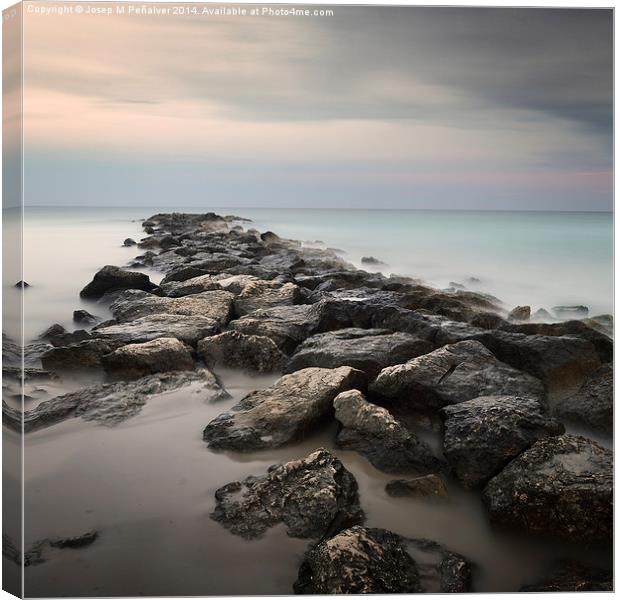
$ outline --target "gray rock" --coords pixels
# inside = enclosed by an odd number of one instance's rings
[[[445,346],[435,351],[416,358],[404,364],[388,367],[382,370],[370,387],[372,392],[386,398],[406,401],[407,406],[417,409],[436,408],[469,400],[479,396],[490,395],[515,394],[537,398],[543,396],[543,386],[538,380],[503,363],[496,359],[491,352],[480,343],[475,341],[464,341],[456,344]]]
[[[335,368],[341,366],[349,366],[364,371],[371,377],[376,376],[382,368],[403,362],[431,351],[433,347],[431,343],[407,333],[396,333],[383,329],[370,329],[348,328],[315,335],[305,340],[297,349],[286,365],[285,372],[291,372],[308,367],[318,367]]]
[[[233,294],[221,290],[219,291],[208,291],[193,295],[176,298],[161,297],[138,291],[126,291],[110,305],[110,309],[117,320],[122,321],[131,321],[135,319],[160,313],[171,315],[180,315],[213,319],[221,326],[226,325],[231,317]]]
[[[135,319],[129,322],[116,324],[102,324],[95,327],[92,331],[93,335],[101,338],[117,340],[126,343],[138,343],[147,342],[159,338],[176,338],[194,347],[200,339],[219,333],[220,329],[218,322],[211,318],[194,315],[162,314],[154,314]]]
[[[148,342],[125,345],[102,357],[102,361],[105,371],[114,378],[123,379],[136,379],[151,374],[163,372],[191,370],[195,365],[189,349],[184,343],[175,338],[159,338]]]
[[[551,314],[545,309],[541,308],[531,315],[531,320],[538,321],[549,321],[553,320],[553,318]]]
[[[102,363],[100,362],[103,356],[117,349],[122,344],[116,340],[90,339],[74,344],[52,348],[44,353],[41,357],[42,366],[46,369],[53,370],[72,370],[100,368]]]
[[[150,291],[158,286],[152,283],[147,275],[138,272],[128,271],[115,266],[107,265],[97,272],[91,282],[81,290],[80,296],[84,298],[97,299],[101,297],[104,293],[115,290],[129,289]]]
[[[564,427],[556,420],[547,416],[537,400],[515,396],[485,396],[443,408],[441,414],[444,421],[444,454],[457,478],[463,486],[470,489],[479,486],[501,471],[506,464],[539,439],[564,433]]]
[[[161,287],[167,297],[176,298],[201,293],[206,291],[221,290],[221,287],[212,275],[203,275],[183,281],[175,281],[161,285]]]
[[[126,238],[123,243],[123,246],[128,247],[134,246],[136,245],[136,241],[134,239],[130,238]]]
[[[173,281],[185,281],[203,275],[214,275],[228,271],[233,268],[243,265],[249,265],[251,260],[230,254],[220,253],[211,253],[201,256],[196,255],[193,262],[187,263],[172,269],[167,274],[162,280],[162,285]]]
[[[613,532],[613,453],[590,440],[579,436],[566,434],[562,436],[541,439],[528,450],[512,461],[503,471],[489,482],[483,492],[483,498],[493,524],[499,527],[524,531],[529,534],[573,541],[611,541]]]
[[[216,506],[211,516],[234,534],[249,539],[259,537],[268,529],[282,523],[290,537],[307,538],[320,538],[334,534],[344,528],[362,522],[364,515],[359,503],[358,488],[354,477],[333,454],[321,448],[315,451],[305,458],[270,467],[266,475],[261,477],[248,477],[244,482],[232,482],[218,489],[215,494]]]
[[[508,315],[508,320],[519,321],[529,321],[531,314],[531,306],[518,306],[512,309]]]
[[[130,382],[120,382],[95,385],[42,402],[33,409],[23,413],[24,431],[27,433],[48,427],[69,418],[78,417],[104,425],[114,425],[138,414],[148,399],[155,395],[186,388],[190,388],[206,400],[215,400],[229,396],[219,385],[214,375],[206,369],[202,370],[155,374]],[[3,423],[14,429],[21,430],[22,413],[11,408],[3,402]]]
[[[361,258],[361,264],[380,265],[385,265],[385,263],[376,258],[372,256],[365,256]]]
[[[302,437],[309,432],[321,421],[333,414],[333,400],[340,392],[354,388],[363,388],[367,382],[365,376],[362,372],[346,367],[334,369],[309,368],[282,377],[268,388],[250,393],[229,411],[218,416],[208,424],[204,431],[204,438],[212,448],[245,451],[277,447]]]
[[[91,325],[95,324],[101,321],[101,318],[94,315],[85,310],[75,310],[73,313],[73,321],[76,323]]]
[[[294,585],[295,592],[299,594],[366,594],[419,593],[423,591],[417,565],[408,553],[404,539],[396,534],[386,530],[355,526],[340,533],[332,538],[322,541],[308,552],[300,569],[298,578]]]
[[[576,306],[556,306],[552,308],[552,309],[558,318],[584,318],[588,316],[589,311],[588,306],[578,305]]]
[[[246,335],[236,331],[228,331],[221,334],[205,338],[198,343],[198,351],[203,357],[207,366],[221,366],[265,373],[280,371],[282,367],[284,356],[273,341],[269,338],[262,336]]]
[[[343,425],[336,438],[337,445],[344,449],[357,451],[367,458],[376,468],[389,473],[409,472],[424,474],[438,470],[441,465],[428,446],[420,440],[385,409],[367,401],[359,390],[349,390],[339,394],[334,400],[335,418]]]
[[[579,390],[573,395],[558,401],[553,407],[554,414],[564,420],[584,426],[589,430],[610,435],[613,433],[613,364],[605,364],[589,376]]]
[[[424,476],[418,477],[411,479],[403,479],[393,480],[387,483],[385,487],[387,494],[393,497],[414,497],[425,498],[430,497],[447,499],[449,495],[446,484],[442,477],[436,474],[429,474]]]
[[[241,292],[234,300],[234,304],[235,314],[239,317],[260,309],[267,309],[278,306],[289,306],[299,304],[302,299],[300,288],[296,285],[292,283],[281,284],[276,282],[270,281],[257,280],[246,285]]]

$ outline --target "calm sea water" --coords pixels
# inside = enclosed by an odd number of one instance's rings
[[[245,454],[209,451],[202,440],[203,426],[250,391],[268,386],[276,376],[251,377],[235,371],[220,371],[221,380],[233,398],[210,404],[187,390],[153,397],[139,415],[111,429],[74,418],[26,436],[24,450],[26,547],[45,537],[76,535],[95,527],[102,535],[91,547],[51,552],[48,562],[26,569],[26,594],[31,597],[70,596],[264,594],[289,594],[308,542],[287,537],[281,526],[270,531],[263,539],[249,542],[235,536],[209,518],[215,490],[225,483],[264,473],[269,465],[304,456],[321,445],[336,453],[359,482],[361,500],[369,526],[387,528],[406,536],[433,539],[468,557],[475,564],[474,583],[475,591],[514,591],[544,574],[551,559],[574,557],[599,565],[610,565],[610,549],[587,549],[503,534],[491,529],[478,492],[466,492],[449,480],[451,500],[444,503],[386,496],[384,485],[392,477],[378,471],[356,453],[334,449],[335,428],[328,426],[300,443],[275,450]],[[228,211],[252,218],[259,229],[271,229],[282,235],[340,248],[357,265],[363,255],[373,255],[389,264],[386,270],[418,276],[439,286],[477,276],[482,290],[494,292],[509,304],[528,302],[537,307],[572,302],[590,304],[593,312],[611,312],[612,221],[610,215],[277,210]],[[124,264],[140,251],[122,247],[124,237],[141,237],[140,220],[164,209],[27,209],[24,234],[25,278],[32,286],[25,291],[26,338],[33,338],[54,321],[71,327],[71,312],[81,305],[104,317],[102,307],[82,304],[77,293],[104,264]],[[54,385],[72,390],[77,382],[65,380]],[[438,434],[425,433],[436,448],[441,444]],[[4,294],[19,294],[8,282]],[[17,318],[8,328],[20,329]],[[599,440],[610,448],[611,439]]]
[[[24,229],[24,255],[25,279],[32,285],[25,299],[27,338],[36,335],[54,320],[67,324],[73,310],[80,305],[77,293],[91,278],[94,271],[105,264],[122,264],[136,255],[136,249],[120,246],[125,237],[143,236],[139,220],[154,213],[173,210],[195,212],[212,210],[251,218],[259,230],[271,229],[281,235],[343,250],[347,259],[360,267],[362,256],[374,256],[386,264],[373,270],[418,277],[437,287],[446,287],[451,282],[465,282],[473,277],[480,281],[468,287],[496,295],[509,309],[516,305],[530,304],[534,310],[568,304],[582,304],[589,307],[591,315],[613,313],[613,217],[611,213],[464,212],[434,211],[274,209],[222,209],[207,206],[198,208],[27,208]]]

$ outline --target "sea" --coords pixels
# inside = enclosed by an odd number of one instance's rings
[[[95,528],[101,535],[93,545],[75,550],[51,550],[45,562],[25,569],[26,596],[73,596],[78,597],[261,594],[290,594],[309,541],[289,537],[280,525],[253,542],[235,536],[210,518],[215,490],[226,483],[265,473],[269,465],[303,457],[320,446],[333,450],[357,479],[367,526],[390,529],[407,537],[431,539],[468,558],[473,564],[474,591],[485,592],[514,591],[544,575],[552,559],[572,558],[607,567],[612,557],[608,548],[588,548],[540,541],[492,529],[477,491],[465,491],[449,479],[450,499],[444,502],[388,497],[384,485],[396,476],[380,473],[356,453],[334,448],[335,424],[331,424],[295,445],[247,454],[209,451],[201,437],[206,424],[249,392],[272,384],[276,375],[252,377],[234,370],[216,371],[232,398],[208,404],[199,395],[183,391],[154,396],[138,415],[112,428],[74,418],[27,435],[24,448],[25,536],[27,548],[44,538],[73,536]],[[415,277],[441,288],[457,283],[498,296],[508,309],[525,304],[550,310],[557,305],[588,305],[591,315],[613,312],[613,215],[602,213],[551,213],[277,209],[224,209],[208,206],[198,208],[26,208],[23,239],[25,281],[31,286],[24,291],[25,339],[32,340],[51,324],[60,323],[72,329],[71,312],[81,307],[106,317],[103,307],[82,302],[78,293],[99,268],[107,264],[124,265],[141,251],[121,245],[125,238],[142,238],[141,220],[157,212],[179,211],[198,212],[213,211],[252,219],[251,226],[312,245],[338,249],[346,259],[360,267],[363,256],[372,256],[385,263],[372,269]],[[18,312],[13,320],[7,314],[5,333],[18,336],[20,328]],[[4,279],[5,308],[21,294]],[[59,394],[84,383],[65,379],[55,384]],[[425,439],[439,451],[442,442],[438,433],[424,432]],[[20,438],[8,431],[15,448]],[[599,439],[606,447],[612,447],[611,439]],[[162,274],[148,272],[156,282]]]

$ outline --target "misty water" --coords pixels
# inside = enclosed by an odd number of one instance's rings
[[[201,439],[204,426],[250,391],[270,385],[277,376],[252,377],[230,370],[217,373],[232,398],[209,403],[191,388],[156,396],[148,400],[140,414],[112,428],[74,418],[26,436],[24,457],[26,548],[41,538],[72,536],[96,528],[101,536],[93,545],[77,550],[49,550],[46,562],[25,569],[26,596],[55,596],[290,594],[308,541],[289,538],[279,526],[257,541],[247,541],[230,533],[210,518],[216,488],[249,475],[263,475],[269,465],[302,457],[321,446],[333,450],[357,479],[367,526],[388,528],[407,537],[432,539],[467,557],[474,565],[475,591],[512,591],[544,574],[551,559],[573,555],[590,564],[609,565],[610,549],[549,543],[494,531],[489,524],[478,492],[466,492],[449,480],[450,500],[444,501],[388,497],[383,486],[398,476],[382,474],[357,454],[334,448],[335,423],[300,443],[275,450],[248,453],[212,452]],[[468,213],[440,216],[434,213],[419,217],[380,211],[338,212],[236,210],[232,212],[252,218],[257,228],[342,249],[349,260],[358,264],[362,255],[373,255],[387,263],[390,271],[418,276],[439,286],[477,276],[482,290],[494,293],[509,304],[532,303],[534,308],[570,303],[588,304],[595,313],[611,312],[611,215],[571,214],[520,216],[486,213],[481,224]],[[28,209],[24,234],[25,278],[31,286],[25,293],[25,338],[32,339],[55,321],[72,328],[71,313],[80,307],[105,317],[101,306],[80,301],[78,292],[104,264],[124,264],[141,251],[121,246],[124,237],[141,237],[140,219],[165,209],[133,209]],[[524,219],[531,222],[520,250],[509,234]],[[53,393],[84,384],[66,379]],[[439,435],[427,431],[424,435],[439,449]],[[611,448],[611,439],[598,440]],[[19,293],[5,286],[5,294]],[[149,273],[155,281],[162,275]]]

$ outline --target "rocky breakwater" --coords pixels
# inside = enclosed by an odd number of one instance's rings
[[[249,228],[237,217],[206,214],[157,214],[142,223],[147,234],[137,245],[142,251],[126,268],[105,266],[82,291],[82,296],[110,308],[112,320],[89,323],[80,332],[50,331],[46,340],[28,351],[33,369],[62,372],[73,367],[95,369],[108,381],[43,402],[23,415],[4,403],[4,423],[31,431],[77,416],[110,425],[136,414],[151,395],[190,387],[210,401],[227,394],[210,368],[226,367],[282,375],[272,386],[254,391],[202,427],[206,451],[251,452],[287,447],[331,424],[335,432],[332,451],[323,448],[217,490],[211,516],[234,534],[251,539],[282,523],[289,535],[310,540],[294,586],[298,593],[466,591],[473,589],[471,562],[434,541],[410,539],[396,531],[365,527],[356,479],[337,457],[339,450],[357,451],[373,468],[408,477],[389,482],[385,496],[417,496],[427,502],[447,501],[446,482],[469,489],[479,488],[492,526],[565,541],[568,545],[609,543],[612,517],[612,453],[588,438],[563,433],[569,420],[604,434],[610,431],[612,341],[592,320],[543,323],[525,323],[527,310],[510,315],[498,299],[457,287],[438,291],[414,279],[358,270],[334,252]],[[443,441],[443,452],[424,443],[418,428],[434,427]],[[164,276],[159,286],[135,269],[158,269]],[[579,585],[582,577],[568,577],[561,589]]]

